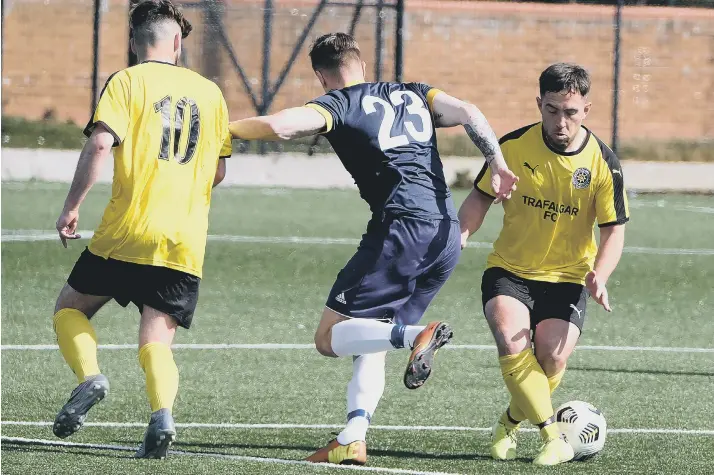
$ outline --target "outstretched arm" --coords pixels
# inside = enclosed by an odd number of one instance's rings
[[[489,164],[495,160],[503,160],[497,136],[480,110],[474,105],[451,96],[443,92],[438,92],[431,103],[436,127],[447,128],[462,125],[473,142],[482,153],[484,157]]]
[[[507,166],[499,145],[497,136],[480,110],[474,105],[463,101],[439,91],[434,97],[431,105],[436,127],[450,127],[462,125],[472,141],[481,152],[492,171],[492,184],[496,197],[496,203],[509,198],[515,189],[518,179]]]
[[[229,123],[229,130],[234,138],[245,140],[289,140],[314,135],[326,130],[327,122],[324,116],[319,112],[311,107],[305,106],[287,109],[271,115],[249,118]]]

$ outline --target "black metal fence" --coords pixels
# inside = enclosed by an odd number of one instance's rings
[[[297,59],[305,55],[306,43],[320,32],[337,29],[356,33],[373,66],[372,80],[404,80],[405,42],[408,46],[409,80],[429,77],[435,82],[475,98],[498,123],[499,100],[511,90],[532,85],[535,69],[546,60],[581,59],[582,50],[571,52],[557,39],[580,41],[593,30],[586,46],[598,50],[585,59],[598,85],[597,114],[588,120],[597,122],[598,131],[612,131],[611,144],[617,150],[621,136],[647,140],[688,121],[682,109],[696,109],[696,130],[680,128],[666,137],[694,139],[714,137],[714,116],[709,105],[714,99],[714,81],[708,80],[714,63],[714,31],[711,20],[702,23],[698,18],[711,16],[711,11],[681,10],[673,17],[664,12],[670,9],[648,10],[644,18],[633,5],[714,6],[714,0],[614,1],[563,1],[538,3],[597,3],[611,6],[567,10],[579,13],[558,14],[559,7],[531,7],[532,2],[523,2],[523,8],[509,6],[504,14],[489,7],[449,11],[428,5],[429,12],[410,10],[403,0],[194,0],[181,3],[196,28],[186,44],[184,64],[219,82],[234,115],[264,114],[321,92],[306,62]],[[124,32],[127,3],[115,0],[67,0],[84,19],[81,34],[69,34],[70,48],[87,52],[37,67],[21,60],[28,44],[17,40],[38,29],[32,18],[41,7],[33,0],[3,1],[3,27],[10,26],[13,42],[3,45],[3,63],[13,57],[9,71],[4,71],[4,92],[8,91],[11,114],[24,114],[30,99],[40,107],[57,112],[60,118],[73,117],[76,123],[84,121],[84,98],[91,87],[87,105],[93,109],[105,78],[117,68],[117,49],[117,29]],[[62,82],[67,95],[38,96],[49,79]],[[508,41],[519,41],[517,29],[539,27],[518,50]],[[665,90],[688,98],[673,105]],[[683,63],[677,59],[696,43],[696,51]],[[90,30],[93,57],[90,74],[87,58]],[[502,112],[500,131],[510,127]],[[128,64],[135,60],[126,46]],[[81,111],[77,113],[76,97],[80,97]],[[502,36],[502,46],[490,38]],[[519,105],[531,100],[520,96]],[[23,10],[31,15],[8,13]],[[452,76],[448,68],[459,68]],[[610,101],[613,108],[601,105]]]

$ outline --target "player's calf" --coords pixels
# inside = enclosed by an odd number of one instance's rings
[[[315,341],[318,351],[322,354],[328,356],[356,356],[383,352],[397,349],[414,347],[416,340],[424,328],[421,326],[392,324],[372,318],[350,318],[339,315],[327,307],[316,333]]]

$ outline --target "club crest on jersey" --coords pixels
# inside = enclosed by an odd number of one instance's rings
[[[581,167],[575,170],[573,174],[572,182],[573,186],[577,189],[583,189],[588,187],[591,181],[591,172],[586,168]]]

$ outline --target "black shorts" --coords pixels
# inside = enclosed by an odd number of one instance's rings
[[[586,304],[589,293],[583,285],[572,283],[555,283],[524,279],[502,268],[494,267],[485,270],[482,280],[482,298],[484,309],[488,301],[497,296],[502,295],[513,297],[524,304],[530,311],[532,331],[543,320],[552,318],[564,320],[575,324],[582,333],[585,316]]]
[[[67,281],[74,290],[83,294],[112,297],[124,308],[131,302],[135,304],[141,313],[145,304],[174,318],[180,326],[189,329],[198,300],[200,278],[180,271],[164,267],[132,263],[111,259],[105,259],[96,255],[85,249],[77,261]]]
[[[384,222],[373,218],[361,240],[358,250],[338,275],[326,302],[328,308],[347,317],[392,320],[400,324],[414,325],[420,320],[429,305],[455,268],[460,256],[460,228],[458,222],[447,220],[429,220],[405,216],[390,218]]]

